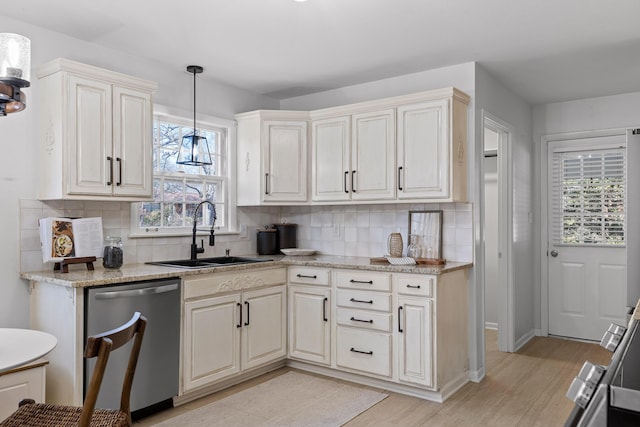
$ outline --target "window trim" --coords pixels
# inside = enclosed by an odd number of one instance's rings
[[[215,227],[217,234],[238,234],[236,196],[236,150],[232,148],[236,146],[236,134],[237,126],[236,121],[199,113],[196,116],[196,123],[198,127],[214,126],[227,129],[227,142],[220,156],[225,160],[223,172],[226,177],[223,192],[226,196],[224,207],[224,214],[227,221],[225,227]],[[193,233],[184,227],[172,231],[168,229],[161,230],[150,228],[139,228],[137,220],[138,202],[132,202],[130,206],[130,229],[129,238],[144,238],[161,237],[189,236]],[[153,109],[153,121],[158,119],[193,126],[193,113],[181,109],[154,104]],[[208,234],[205,230],[197,234]]]

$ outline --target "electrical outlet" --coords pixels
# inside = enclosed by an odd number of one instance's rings
[[[247,225],[245,224],[241,224],[240,227],[240,237],[243,238],[247,238],[248,236],[247,229]]]
[[[333,227],[333,237],[340,237],[340,225],[338,224],[334,224]]]

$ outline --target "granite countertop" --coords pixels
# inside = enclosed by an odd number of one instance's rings
[[[45,282],[73,288],[115,284],[176,277],[184,277],[221,272],[251,270],[261,268],[272,268],[291,265],[315,267],[338,268],[399,273],[429,274],[437,275],[462,269],[472,268],[473,264],[469,262],[448,262],[443,266],[407,265],[371,264],[369,257],[350,257],[326,255],[300,256],[276,256],[261,256],[256,258],[272,259],[265,262],[194,269],[170,267],[146,264],[137,264],[125,265],[117,270],[109,270],[97,265],[95,271],[88,271],[82,266],[71,266],[69,273],[63,273],[51,271],[25,272],[20,274],[21,278],[36,282]]]

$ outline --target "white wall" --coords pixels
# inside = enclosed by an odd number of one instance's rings
[[[541,258],[541,224],[540,220],[544,214],[541,210],[541,178],[540,174],[541,166],[541,137],[547,135],[595,130],[633,128],[640,127],[640,92],[631,93],[535,106],[533,110],[533,135],[535,147],[534,164],[534,202],[536,207],[535,218],[535,236],[540,236],[535,239],[534,262],[534,282],[539,285],[542,281],[540,276],[542,265],[546,260]],[[540,286],[537,286],[534,301],[535,327],[541,328],[541,311]]]
[[[534,316],[532,302],[534,293],[533,268],[531,261],[533,257],[533,224],[529,222],[529,213],[533,211],[532,179],[533,175],[532,107],[519,97],[501,84],[479,65],[476,69],[476,120],[475,125],[476,139],[479,140],[483,128],[481,112],[483,110],[510,124],[514,129],[512,140],[513,196],[513,239],[514,291],[514,332],[516,347],[530,338],[534,332]],[[484,259],[481,247],[482,229],[476,230],[476,259],[478,283],[482,283]],[[482,161],[481,150],[474,159],[474,176],[480,177],[480,165]],[[475,182],[476,193],[479,194],[483,180],[478,178]],[[484,320],[481,311],[476,314],[478,325]],[[476,209],[476,223],[481,225],[480,210]],[[480,341],[483,336],[478,336],[478,347],[483,345]],[[483,306],[479,303],[478,310]]]
[[[465,63],[459,65],[424,71],[397,77],[350,86],[318,93],[282,100],[281,108],[285,110],[310,110],[330,107],[408,94],[447,87],[454,86],[471,96],[473,102],[475,63]]]
[[[35,70],[45,62],[58,57],[63,57],[158,82],[159,86],[154,102],[192,111],[192,79],[185,70],[186,64],[175,64],[175,68],[141,59],[8,18],[0,16],[0,27],[3,32],[14,32],[30,37],[32,49],[32,85],[24,90],[27,96],[27,107],[25,111],[0,119],[0,139],[3,143],[5,155],[0,164],[0,192],[2,196],[3,208],[0,212],[5,244],[0,246],[0,269],[2,276],[0,287],[0,327],[29,327],[28,283],[19,278],[20,256],[19,234],[20,230],[19,215],[20,199],[33,199],[37,198],[38,167],[32,164],[32,159],[37,159],[36,127],[38,111],[38,84]],[[198,96],[198,111],[203,113],[231,119],[234,113],[260,108],[278,108],[280,101],[221,84],[206,78],[206,69],[204,76],[198,83],[198,91],[204,92]]]

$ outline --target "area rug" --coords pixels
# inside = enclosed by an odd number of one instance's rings
[[[157,424],[156,427],[189,426],[299,426],[340,426],[387,397],[387,394],[329,379],[314,376],[294,371],[289,372],[205,406]]]

